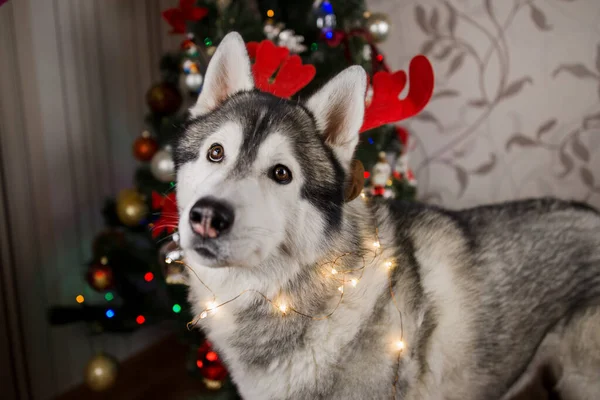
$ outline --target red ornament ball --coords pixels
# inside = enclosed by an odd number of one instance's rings
[[[174,85],[167,83],[160,83],[152,86],[146,94],[146,101],[152,112],[160,115],[165,116],[175,113],[180,107],[183,101],[182,96]]]
[[[146,162],[150,161],[159,148],[158,142],[148,134],[146,132],[136,139],[133,145],[133,152],[134,156],[137,160]]]
[[[211,344],[207,340],[199,347],[198,351],[196,364],[200,370],[200,372],[203,377],[204,382],[209,389],[218,389],[222,387],[223,381],[227,378],[228,373],[217,352],[213,349]]]
[[[102,292],[112,288],[114,285],[114,277],[112,269],[110,266],[102,263],[98,263],[93,265],[88,269],[87,278],[89,285],[97,291]]]

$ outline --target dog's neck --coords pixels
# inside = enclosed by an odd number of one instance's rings
[[[236,379],[259,379],[261,375],[253,376],[249,371],[284,363],[291,363],[294,358],[293,353],[311,351],[326,359],[339,358],[343,347],[356,338],[364,321],[368,320],[382,290],[387,284],[387,276],[381,270],[391,254],[377,244],[385,242],[380,228],[379,233],[372,212],[360,198],[350,204],[345,205],[343,222],[338,235],[331,240],[328,246],[315,263],[301,265],[292,255],[283,253],[273,257],[254,274],[232,268],[197,270],[200,278],[214,293],[209,292],[202,283],[190,276],[190,299],[198,315],[205,310],[206,303],[213,295],[218,305],[237,298],[198,322],[223,355]],[[291,278],[265,282],[263,271],[267,269],[295,270]]]

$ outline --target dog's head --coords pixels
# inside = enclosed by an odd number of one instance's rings
[[[363,69],[357,66],[344,70],[303,104],[283,99],[255,90],[249,60],[243,40],[237,33],[231,33],[224,38],[209,64],[203,89],[196,104],[190,111],[192,117],[175,148],[175,159],[177,167],[177,194],[180,211],[179,233],[181,245],[191,263],[209,266],[253,267],[276,255],[288,255],[308,262],[319,254],[327,243],[341,228],[343,217],[344,191],[364,112],[364,97],[367,79]]]

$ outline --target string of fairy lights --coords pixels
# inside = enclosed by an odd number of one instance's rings
[[[223,302],[218,303],[216,294],[200,277],[195,270],[186,264],[183,260],[167,257],[165,263],[179,263],[189,270],[201,284],[210,292],[212,299],[206,303],[206,307],[191,321],[187,322],[187,328],[192,329],[201,320],[215,314],[221,308],[235,301],[247,293],[254,293],[271,305],[275,311],[283,317],[292,313],[316,321],[329,319],[338,309],[342,303],[346,286],[348,285],[354,288],[358,286],[368,265],[377,265],[376,260],[382,253],[382,248],[378,228],[375,228],[374,241],[370,244],[371,248],[357,252],[348,252],[341,254],[331,261],[325,262],[316,266],[323,276],[334,280],[341,284],[336,288],[340,294],[336,305],[332,310],[322,315],[316,316],[310,315],[295,308],[288,302],[281,300],[273,300],[260,291],[253,289],[246,289],[235,296]],[[382,264],[387,274],[388,284],[392,302],[399,314],[400,326],[400,336],[392,345],[397,354],[397,363],[392,396],[395,396],[396,386],[398,379],[398,371],[400,366],[401,356],[406,347],[404,340],[404,330],[402,313],[393,290],[392,271],[395,266],[395,259],[386,259]],[[345,258],[350,256],[359,257],[362,261],[362,267],[350,269],[344,269],[340,262]],[[360,196],[365,202],[369,200],[363,191]],[[357,277],[347,278],[347,274],[360,273]],[[369,253],[374,257],[368,263],[366,257]]]

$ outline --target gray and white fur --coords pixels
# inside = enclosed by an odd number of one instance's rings
[[[198,322],[223,358],[244,399],[508,399],[517,394],[541,368],[555,368],[555,389],[568,399],[600,399],[600,215],[583,204],[549,199],[529,200],[458,211],[448,211],[423,204],[394,201],[344,201],[344,192],[364,113],[365,72],[358,66],[347,68],[305,102],[289,101],[255,90],[244,43],[236,32],[225,36],[208,67],[204,87],[175,150],[180,243],[193,273],[189,274],[189,299],[200,314],[214,298],[197,277],[213,291],[218,304],[250,290]],[[356,272],[324,274],[322,265],[344,254],[339,269]],[[276,307],[283,304],[314,318],[332,313],[328,319],[317,320],[289,311],[283,314]],[[338,308],[341,280],[345,281],[342,301]],[[402,351],[395,346],[400,339],[406,344]],[[381,246],[374,256],[374,242],[378,240]],[[256,291],[273,300],[272,305]],[[349,281],[361,278],[354,287]]]

